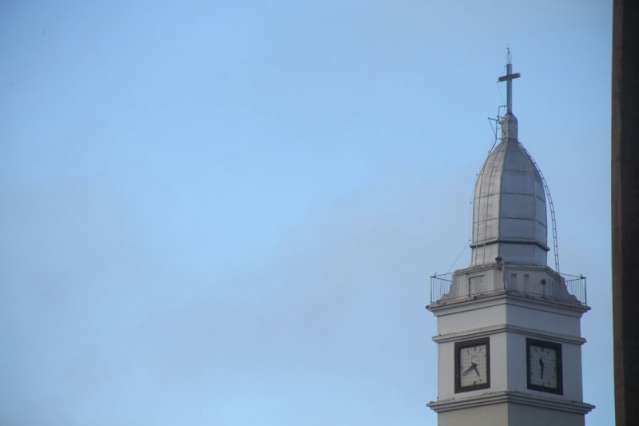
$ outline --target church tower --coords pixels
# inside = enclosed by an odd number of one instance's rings
[[[501,130],[500,143],[489,153],[474,186],[471,265],[454,273],[431,277],[431,303],[426,308],[436,316],[438,334],[433,338],[438,348],[438,398],[427,405],[438,413],[438,426],[584,426],[586,414],[595,407],[582,401],[581,347],[585,342],[580,329],[581,316],[588,311],[584,276],[560,275],[557,257],[554,270],[547,265],[547,188],[540,170],[518,139],[518,123],[512,108],[512,81],[521,75],[513,72],[509,57],[506,75],[499,78],[507,84],[506,114],[499,119]]]

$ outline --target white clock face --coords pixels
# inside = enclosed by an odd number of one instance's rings
[[[459,383],[460,387],[469,387],[481,385],[488,383],[487,348],[487,344],[477,344],[479,345],[465,347],[461,348],[459,354]]]
[[[558,354],[556,349],[540,346],[530,345],[529,354],[529,370],[530,384],[536,386],[551,389],[557,389],[559,381],[557,368],[558,366]]]

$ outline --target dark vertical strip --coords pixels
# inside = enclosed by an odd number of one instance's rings
[[[639,200],[639,2],[630,0],[614,0],[613,21],[612,124],[611,182],[612,208],[612,256],[615,386],[616,426],[630,426],[639,425]]]

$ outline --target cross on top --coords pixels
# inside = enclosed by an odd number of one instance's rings
[[[512,80],[520,78],[520,73],[512,73],[512,67],[511,60],[510,49],[507,49],[507,56],[508,60],[507,65],[507,71],[506,75],[498,77],[498,82],[507,81],[507,112],[512,114]]]

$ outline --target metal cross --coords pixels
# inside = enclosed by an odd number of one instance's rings
[[[498,82],[507,81],[507,112],[512,114],[512,80],[516,79],[520,77],[520,73],[512,73],[512,67],[510,53],[510,49],[507,50],[508,59],[507,68],[507,74],[498,78]]]

